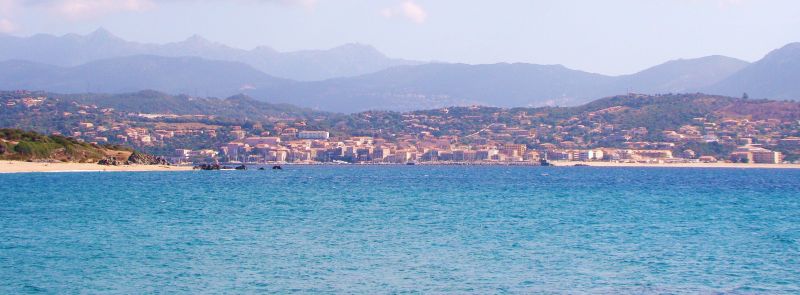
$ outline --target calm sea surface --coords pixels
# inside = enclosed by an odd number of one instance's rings
[[[0,293],[308,293],[717,293],[800,293],[800,170],[670,169],[647,168],[441,167],[287,167],[282,171],[20,174],[0,174]]]

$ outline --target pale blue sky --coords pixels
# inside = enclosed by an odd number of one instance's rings
[[[629,73],[672,59],[721,54],[752,61],[758,59],[771,50],[792,42],[800,41],[800,0],[618,0],[600,1],[556,0],[552,1],[534,0],[219,0],[0,0],[0,30],[16,35],[86,33],[102,26],[125,39],[158,43],[182,40],[193,34],[236,47],[249,49],[259,45],[266,45],[281,51],[328,48],[351,42],[370,44],[390,56],[409,59],[472,63],[521,62],[565,65],[572,68],[607,74]]]

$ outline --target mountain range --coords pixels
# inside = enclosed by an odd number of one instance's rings
[[[236,49],[195,36],[181,42],[160,45],[129,42],[114,36],[102,29],[87,35],[67,35],[63,36],[37,35],[30,37],[0,36],[0,89],[28,89],[72,93],[86,92],[119,93],[150,89],[176,94],[224,97],[237,94],[245,94],[273,103],[287,103],[327,111],[354,112],[372,109],[383,110],[410,110],[474,104],[508,107],[555,105],[569,106],[582,104],[597,98],[631,92],[648,94],[701,92],[737,96],[747,93],[750,98],[800,99],[800,43],[793,43],[769,53],[766,57],[753,63],[723,56],[714,56],[670,61],[630,75],[610,76],[570,69],[560,65],[543,65],[520,63],[507,63],[476,65],[441,63],[424,63],[388,58],[370,46],[351,44],[329,50],[280,53],[265,47],[248,50]]]
[[[282,85],[291,82],[288,80],[275,78],[242,63],[201,59],[196,57],[166,57],[137,55],[96,61],[73,67],[63,67],[18,60],[0,62],[0,83],[6,89],[39,89],[69,93],[93,92],[102,93],[120,93],[133,92],[145,89],[155,89],[170,93],[178,93],[199,96],[207,96],[224,97],[247,90],[255,85],[262,86]]]
[[[361,44],[348,44],[327,50],[308,50],[289,52],[280,52],[265,46],[258,47],[251,50],[245,50],[210,41],[196,35],[190,37],[183,41],[164,44],[150,44],[126,41],[101,28],[86,35],[69,34],[62,36],[40,34],[28,37],[19,37],[0,34],[0,60],[23,60],[46,64],[68,67],[81,65],[92,61],[137,55],[151,55],[169,57],[198,57],[204,59],[237,62],[249,65],[269,75],[300,81],[319,80],[331,78],[354,76],[375,72],[398,65],[421,64],[419,62],[388,58],[373,47]]]
[[[578,105],[594,99],[628,92],[649,93],[664,93],[691,92],[716,83],[749,65],[745,61],[719,56],[713,56],[698,59],[673,61],[630,75],[614,77],[575,70],[559,65],[542,65],[518,63],[510,64],[506,63],[482,65],[450,64],[431,64],[395,67],[377,73],[348,78],[343,78],[270,87],[254,90],[252,95],[256,97],[267,97],[279,101],[303,101],[310,107],[342,111],[341,105],[349,106],[354,105],[361,109],[391,109],[406,110],[432,108],[444,106],[478,104],[505,107],[517,107],[551,105]]]

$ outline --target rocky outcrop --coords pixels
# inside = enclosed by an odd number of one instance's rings
[[[169,163],[164,157],[156,156],[151,155],[138,152],[133,152],[127,161],[129,164],[146,165],[169,165]]]
[[[127,165],[127,161],[121,161],[113,157],[110,157],[102,159],[98,162],[99,165],[116,166],[123,165]]]
[[[133,152],[125,162],[114,157],[108,157],[103,159],[98,162],[98,164],[103,165],[113,166],[128,165],[170,165],[168,161],[164,157],[156,156],[151,155],[138,152]]]
[[[221,170],[223,167],[221,165],[217,164],[203,164],[196,166],[192,169],[207,170]]]
[[[5,154],[7,149],[7,145],[4,143],[6,142],[0,141],[0,155],[1,155]]]

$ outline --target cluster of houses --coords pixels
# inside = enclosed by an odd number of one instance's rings
[[[195,151],[185,150],[177,150],[174,160],[184,162],[217,160],[225,162],[260,163],[290,162],[301,163],[345,162],[350,163],[394,163],[399,164],[412,162],[423,163],[519,163],[539,164],[541,160],[560,161],[603,161],[649,163],[714,162],[721,161],[776,164],[782,162],[782,156],[780,152],[769,150],[757,145],[749,144],[739,147],[726,159],[699,155],[688,149],[676,155],[671,149],[649,149],[640,147],[659,146],[650,144],[633,144],[631,148],[603,148],[583,149],[563,148],[550,143],[540,144],[536,149],[531,149],[525,144],[515,144],[492,140],[483,140],[478,143],[466,144],[453,136],[436,137],[428,135],[402,137],[390,142],[385,139],[361,136],[338,138],[331,138],[327,131],[300,131],[288,137],[284,132],[281,136],[245,136],[221,146],[217,154],[214,150]],[[798,139],[788,138],[787,142],[797,145]],[[233,130],[239,134],[241,130]]]
[[[605,161],[654,163],[695,162],[781,163],[786,160],[781,151],[800,155],[800,122],[773,119],[761,120],[734,118],[712,121],[705,118],[694,118],[691,123],[672,129],[653,133],[645,127],[626,128],[606,121],[604,116],[623,111],[625,107],[614,107],[587,113],[551,124],[537,123],[537,114],[500,109],[490,114],[480,107],[471,107],[474,114],[460,114],[456,117],[446,109],[435,111],[402,113],[400,123],[403,131],[390,134],[371,125],[356,133],[376,136],[331,136],[330,132],[311,128],[302,120],[272,122],[268,132],[259,122],[247,127],[214,125],[203,123],[212,121],[210,116],[190,115],[124,113],[90,104],[69,103],[69,107],[58,106],[56,101],[40,96],[17,95],[2,102],[9,109],[24,107],[31,115],[49,109],[55,112],[46,116],[58,116],[57,121],[71,122],[56,132],[93,143],[120,143],[139,147],[175,148],[172,158],[175,162],[202,162],[213,161],[259,163],[286,162],[315,163],[323,162],[386,163],[428,162],[435,163],[538,163],[544,159],[552,161]],[[500,123],[488,123],[465,133],[451,127],[464,122],[486,120],[488,113],[490,118],[509,118]],[[694,146],[716,144],[729,147],[724,153],[704,154]],[[187,149],[186,141],[206,143],[205,148]],[[367,113],[358,116],[372,116]]]

